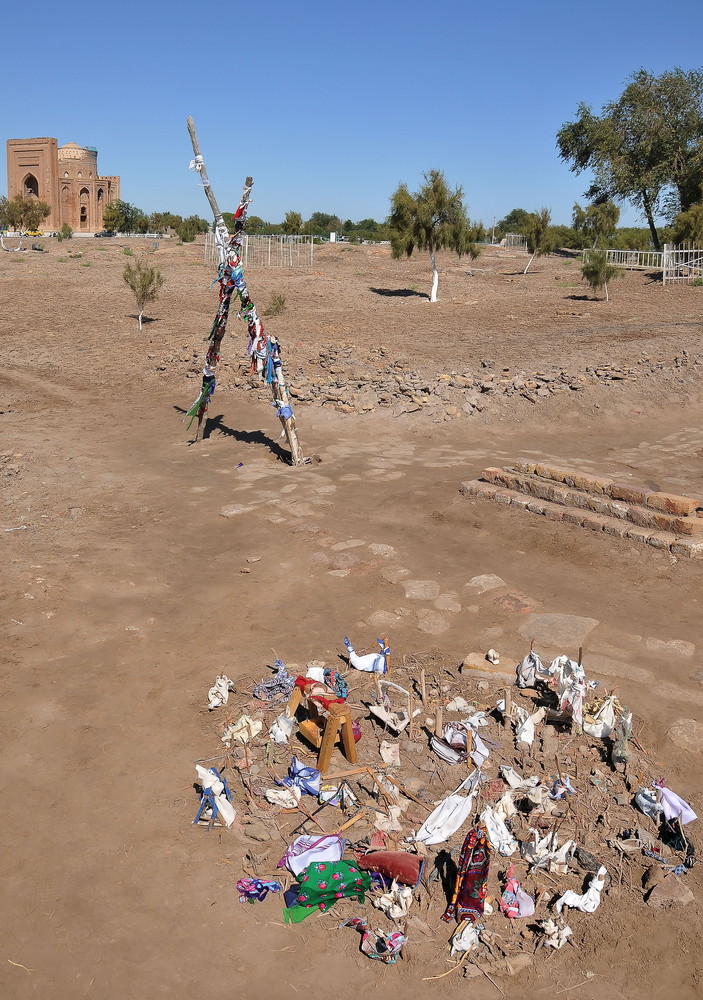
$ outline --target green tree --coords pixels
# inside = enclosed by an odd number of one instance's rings
[[[72,238],[73,232],[70,226],[67,222],[64,222],[61,227],[57,234],[57,238],[59,242]]]
[[[703,248],[703,203],[699,202],[691,207],[685,212],[680,213],[674,220],[672,242],[677,243],[690,242]]]
[[[437,302],[438,276],[436,254],[441,249],[452,249],[460,256],[467,254],[473,258],[478,256],[479,252],[470,238],[470,225],[463,199],[463,190],[460,186],[453,190],[448,187],[443,172],[432,169],[423,174],[423,183],[415,194],[410,193],[405,183],[401,183],[391,198],[391,211],[388,222],[393,256],[396,260],[404,255],[410,257],[416,249],[429,252],[433,277],[430,301]]]
[[[616,266],[608,263],[606,250],[589,250],[584,256],[584,261],[581,268],[582,277],[590,286],[595,294],[604,288],[606,301],[609,301],[607,283],[617,277],[621,277],[621,270]]]
[[[531,213],[529,219],[525,224],[524,233],[527,245],[527,250],[531,255],[523,273],[526,274],[534,258],[551,253],[555,247],[554,236],[552,232],[550,211],[545,207],[535,213]]]
[[[198,234],[203,232],[207,232],[209,225],[207,221],[197,216],[190,216],[182,221],[182,222],[177,228],[178,235],[183,242],[193,242]]]
[[[29,229],[37,229],[51,213],[51,207],[45,202],[33,197],[26,198],[18,195],[9,200],[5,197],[0,198],[0,227],[23,232]]]
[[[139,258],[134,264],[128,263],[123,272],[123,278],[134,294],[138,312],[138,319],[139,329],[142,330],[142,319],[145,306],[156,299],[164,283],[164,279],[158,268],[150,267]]]
[[[583,233],[586,238],[593,241],[592,245],[594,249],[598,246],[599,240],[608,240],[613,234],[620,216],[620,209],[610,200],[600,203],[591,204],[584,209],[576,202],[573,209],[573,228],[578,232]]]
[[[292,235],[301,233],[303,224],[302,216],[299,212],[293,211],[286,212],[284,221],[282,225],[284,233]]]
[[[597,202],[609,198],[630,201],[642,212],[647,221],[655,250],[661,249],[655,220],[662,198],[666,195],[670,216],[678,210],[686,211],[697,200],[703,174],[703,71],[684,71],[678,68],[657,77],[643,69],[631,75],[629,84],[618,99],[605,105],[597,116],[588,105],[580,104],[575,120],[564,124],[557,134],[557,143],[561,156],[577,174],[589,168],[593,173],[593,182],[585,196]]]
[[[520,208],[515,208],[503,219],[497,223],[495,229],[503,236],[508,233],[524,234],[524,230],[529,221],[531,214],[524,209]]]

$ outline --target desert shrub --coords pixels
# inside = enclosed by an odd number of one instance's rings
[[[68,223],[64,222],[61,227],[57,234],[57,240],[60,242],[73,238],[73,231]]]
[[[145,306],[156,299],[164,282],[163,276],[157,268],[147,266],[143,261],[137,260],[134,265],[127,264],[123,273],[123,278],[134,294],[138,312],[138,319],[139,329],[142,330],[142,319]]]
[[[279,315],[284,311],[286,304],[286,297],[282,294],[277,292],[273,292],[269,302],[264,310],[263,315],[268,316],[275,316]]]
[[[128,247],[124,247],[123,250],[123,254],[129,256],[133,256],[133,251],[132,249]]]
[[[607,283],[623,274],[617,266],[608,263],[606,251],[590,251],[581,267],[582,278],[588,283],[595,295],[602,289],[605,289],[606,300],[608,300]]]

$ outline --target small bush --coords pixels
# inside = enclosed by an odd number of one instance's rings
[[[67,257],[58,257],[57,260],[57,262],[61,263],[68,262],[69,258]]]
[[[607,284],[614,279],[622,276],[622,271],[616,266],[608,263],[606,251],[590,251],[587,260],[582,264],[581,271],[583,279],[589,284],[595,295],[603,288],[605,291],[606,301],[608,301],[608,293]]]
[[[280,293],[274,292],[271,296],[269,303],[264,310],[263,315],[268,316],[275,316],[279,315],[284,311],[286,304],[286,297]]]
[[[698,287],[703,287],[703,277],[697,277],[692,282],[693,286]]]
[[[138,311],[138,319],[139,329],[142,330],[142,318],[145,306],[151,302],[155,301],[164,283],[164,279],[159,270],[155,268],[147,266],[145,262],[137,260],[135,265],[127,264],[123,273],[123,278],[134,294]]]
[[[67,222],[64,222],[61,227],[57,234],[57,240],[60,242],[73,238],[73,232],[71,228]]]
[[[88,267],[92,266],[92,262],[88,261],[84,261],[83,263],[82,261],[80,266],[87,267]]]
[[[122,252],[124,253],[122,254],[129,256],[133,256],[133,251],[132,249],[128,247],[124,247]]]

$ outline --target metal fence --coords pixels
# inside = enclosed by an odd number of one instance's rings
[[[703,280],[703,249],[691,244],[675,246],[665,244],[662,252],[652,251],[620,250],[608,249],[604,250],[608,263],[625,268],[652,271],[662,271],[662,284],[679,283],[692,283],[698,279]],[[589,248],[582,251],[585,263],[590,255],[596,251]]]
[[[663,284],[676,283],[692,283],[697,280],[703,280],[703,249],[690,244],[675,247],[665,244],[662,256]]]
[[[275,267],[284,268],[307,267],[313,265],[314,245],[312,236],[268,235],[245,235],[242,246],[242,262],[245,267]],[[214,234],[208,233],[205,237],[204,259],[206,264],[218,265],[218,257]]]
[[[507,247],[527,248],[527,240],[525,236],[519,234],[507,233],[501,242],[501,244]]]
[[[650,270],[662,270],[663,264],[663,253],[654,251],[618,250],[612,249],[605,249],[607,263],[629,269]],[[582,251],[584,262],[588,260],[589,254],[600,251],[587,248]]]

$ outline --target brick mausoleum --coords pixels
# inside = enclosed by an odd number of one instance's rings
[[[75,231],[93,232],[102,228],[104,207],[120,197],[120,178],[116,176],[102,176],[98,175],[97,150],[93,147],[82,147],[72,142],[59,147],[55,138],[12,139],[7,141],[8,198],[18,195],[40,198],[51,206],[52,211],[43,224],[45,229],[58,230],[65,221]]]

